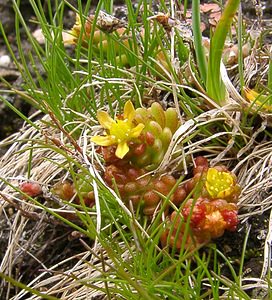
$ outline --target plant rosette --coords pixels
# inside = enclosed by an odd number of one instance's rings
[[[125,103],[123,115],[118,116],[113,120],[107,112],[99,111],[97,114],[98,121],[105,130],[105,136],[92,136],[91,141],[101,146],[99,151],[107,164],[117,163],[118,159],[124,160],[133,166],[138,168],[142,168],[148,171],[153,170],[159,166],[167,150],[173,135],[179,126],[179,121],[177,113],[174,108],[169,108],[165,111],[160,104],[155,101],[150,108],[139,108],[135,110],[131,100]]]
[[[180,250],[184,238],[186,239],[185,244],[186,249],[190,248],[191,249],[208,243],[213,239],[220,237],[224,234],[225,230],[230,231],[235,231],[238,224],[238,209],[236,204],[230,203],[223,199],[211,200],[204,198],[198,198],[197,200],[191,199],[188,200],[183,208],[179,212],[173,211],[167,223],[166,228],[161,236],[161,242],[163,246],[167,246]],[[189,222],[189,231],[185,237],[185,235],[187,222]]]

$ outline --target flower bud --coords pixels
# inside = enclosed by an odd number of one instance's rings
[[[23,182],[20,186],[20,190],[26,194],[31,197],[35,197],[41,194],[42,193],[42,189],[39,183],[31,182]]]

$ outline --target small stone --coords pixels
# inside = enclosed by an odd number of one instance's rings
[[[35,39],[36,39],[39,44],[45,44],[45,38],[43,34],[42,29],[38,28],[40,29],[36,29],[32,34]]]
[[[0,67],[4,67],[7,68],[11,62],[11,58],[7,55],[4,55],[0,56]]]

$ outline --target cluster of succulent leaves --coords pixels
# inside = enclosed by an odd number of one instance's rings
[[[193,177],[179,187],[179,196],[183,188],[183,197],[178,198],[179,210],[174,210],[171,214],[164,232],[161,238],[162,244],[171,246],[173,248],[193,248],[208,243],[212,239],[217,238],[223,235],[225,230],[232,231],[236,230],[238,222],[238,208],[236,204],[240,193],[240,188],[237,182],[237,177],[224,166],[220,165],[213,167],[209,167],[207,159],[200,156],[195,159],[195,166],[193,170]],[[189,234],[186,230],[187,223],[189,222],[191,232]]]
[[[142,168],[147,171],[153,170],[157,168],[161,162],[167,150],[173,135],[179,126],[179,120],[177,112],[174,108],[167,108],[165,111],[160,104],[155,101],[150,108],[138,108],[135,110],[131,101],[127,101],[124,107],[124,113],[113,119],[105,112],[99,111],[97,116],[100,123],[105,130],[105,135],[92,137],[92,141],[101,146],[113,146],[102,151],[107,164],[117,159],[123,159],[132,166]]]
[[[130,67],[135,66],[135,54],[139,60],[139,55],[142,55],[140,44],[146,44],[145,39],[146,41],[147,28],[143,29],[142,25],[134,28],[135,32],[131,32],[131,29],[125,27],[123,23],[111,16],[107,15],[104,20],[104,14],[100,12],[99,16],[91,15],[85,19],[81,19],[77,13],[76,18],[76,22],[69,34],[73,37],[65,42],[69,44],[79,44],[84,48],[88,48],[89,44],[98,57],[106,58],[110,47],[115,54],[114,59],[116,64],[123,67]],[[152,47],[152,51],[155,55],[156,64],[153,70],[157,76],[165,76],[170,70],[170,63],[169,54],[164,48],[163,43],[169,43],[169,33],[171,28],[168,25],[169,16],[164,14],[156,16],[157,23],[162,25],[160,29],[156,29],[156,23],[152,23],[152,28],[149,33],[155,37],[159,36],[157,31],[161,30],[166,38],[159,42],[153,42]],[[181,65],[188,59],[189,53],[189,47],[178,34],[178,41],[175,45],[175,51]],[[131,41],[131,35],[137,35],[137,39],[141,42],[136,44]],[[111,19],[107,24],[107,18]]]
[[[235,231],[238,223],[238,209],[236,204],[240,193],[240,189],[235,175],[223,166],[209,167],[207,159],[201,156],[197,157],[194,162],[193,175],[181,183],[171,174],[151,173],[150,171],[158,167],[162,161],[173,136],[180,124],[176,110],[172,108],[163,109],[159,103],[155,102],[148,108],[142,108],[134,109],[132,102],[128,100],[124,107],[124,112],[112,119],[106,111],[98,111],[98,119],[101,125],[101,135],[92,136],[91,140],[98,145],[97,150],[104,165],[104,171],[101,170],[104,181],[111,188],[115,190],[121,199],[126,205],[142,212],[142,214],[150,218],[163,211],[165,218],[164,230],[161,235],[161,245],[176,249],[184,248],[193,248],[207,243],[212,239],[222,236],[225,230]],[[52,190],[53,194],[66,201],[72,201],[77,204],[81,204],[81,198],[86,206],[91,207],[95,204],[92,185],[86,181],[77,184],[77,189],[72,182],[66,181],[56,185]],[[23,185],[22,190],[32,196],[32,191]],[[190,233],[186,232],[189,227],[185,224],[189,224]]]
[[[225,230],[235,231],[238,221],[237,213],[238,209],[236,204],[240,191],[235,175],[222,165],[209,168],[207,159],[199,156],[195,161],[194,176],[185,183],[178,185],[175,177],[171,174],[158,174],[152,175],[148,172],[155,169],[162,161],[173,135],[179,126],[179,120],[176,111],[170,107],[165,111],[159,103],[154,102],[150,108],[139,108],[135,110],[130,100],[125,105],[123,114],[117,116],[115,121],[105,112],[99,112],[98,119],[105,130],[104,135],[92,137],[92,141],[101,146],[98,150],[101,154],[105,164],[105,170],[103,176],[105,181],[111,188],[116,189],[122,199],[128,206],[132,204],[135,209],[142,205],[144,215],[152,216],[162,208],[166,217],[170,215],[161,239],[162,244],[175,248],[180,248],[183,241],[187,240],[186,247],[192,247],[209,242],[213,238],[221,237]],[[186,226],[186,222],[190,222],[191,235],[184,239],[184,234]]]
[[[66,42],[73,44],[81,43],[83,47],[87,48],[91,39],[92,48],[96,53],[106,57],[108,48],[113,47],[116,54],[115,60],[118,65],[126,66],[130,65],[127,55],[123,53],[123,47],[130,47],[129,41],[126,37],[126,28],[124,27],[115,28],[114,32],[111,34],[119,41],[113,42],[107,38],[107,34],[96,26],[92,26],[94,16],[89,16],[86,20],[82,21],[79,15],[77,13],[76,18],[76,22],[71,31],[72,38]],[[103,28],[111,32],[112,32],[114,28]],[[84,21],[84,27],[82,24]],[[92,36],[92,30],[94,31]]]

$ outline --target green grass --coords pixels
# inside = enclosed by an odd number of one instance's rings
[[[119,35],[109,32],[105,33],[107,44],[106,49],[101,43],[95,47],[94,42],[95,27],[91,30],[89,39],[86,46],[80,41],[72,47],[72,51],[65,47],[62,38],[63,26],[63,20],[66,7],[79,14],[82,24],[87,21],[91,0],[83,8],[80,0],[76,9],[67,1],[47,1],[48,14],[45,14],[41,1],[30,0],[37,23],[42,30],[46,41],[44,46],[38,44],[32,35],[29,28],[20,11],[20,1],[12,1],[16,12],[15,29],[18,53],[15,53],[0,23],[0,28],[15,65],[22,75],[23,83],[19,92],[7,84],[7,93],[16,94],[50,117],[38,124],[20,112],[1,96],[0,99],[32,127],[46,137],[42,127],[46,126],[62,137],[62,141],[54,139],[54,133],[41,141],[34,138],[22,141],[31,144],[20,151],[29,153],[27,164],[27,178],[31,178],[34,156],[37,151],[50,150],[64,161],[60,163],[54,159],[43,157],[42,161],[53,165],[71,178],[77,191],[84,182],[93,186],[98,196],[95,208],[86,207],[84,199],[80,196],[80,204],[62,202],[78,216],[76,222],[55,211],[53,203],[48,202],[42,203],[25,195],[27,201],[67,225],[70,229],[81,233],[88,239],[81,242],[100,263],[85,262],[88,267],[98,270],[99,275],[83,279],[79,276],[72,273],[68,275],[80,286],[85,286],[104,293],[110,299],[218,299],[228,288],[227,299],[251,299],[245,292],[241,283],[248,235],[246,236],[243,250],[239,259],[241,263],[239,271],[235,270],[230,259],[217,249],[216,242],[203,249],[185,250],[185,237],[179,254],[173,249],[160,249],[160,239],[165,223],[161,222],[162,210],[153,223],[139,211],[134,211],[124,205],[115,193],[109,190],[98,177],[94,167],[98,167],[90,143],[90,138],[97,123],[96,114],[98,109],[107,109],[112,116],[121,112],[125,102],[131,98],[136,106],[147,105],[153,91],[156,98],[168,97],[169,101],[175,99],[172,92],[175,88],[177,99],[185,120],[194,119],[207,110],[205,102],[194,87],[189,85],[190,80],[186,78],[190,92],[181,80],[186,63],[189,58],[189,48],[175,30],[171,31],[174,36],[174,54],[171,48],[170,34],[155,20],[151,21],[149,17],[154,17],[151,7],[152,2],[141,1],[135,10],[130,0],[125,1],[128,11],[128,26],[129,45],[125,44]],[[225,99],[225,89],[220,76],[220,62],[224,43],[239,2],[238,0],[229,1],[217,28],[212,37],[210,55],[207,63],[203,50],[201,33],[199,29],[199,1],[193,1],[193,30],[195,38],[196,63],[193,68],[199,73],[202,87],[217,104],[222,105]],[[189,156],[196,151],[207,151],[214,158],[218,153],[216,149],[224,149],[233,135],[231,126],[222,124],[220,118],[210,125],[204,120],[197,130],[188,134],[183,143]],[[15,286],[32,294],[40,296],[39,291],[1,272],[0,277]],[[96,7],[93,24],[97,23],[100,9],[112,13],[114,1],[100,0]],[[22,31],[33,51],[25,54],[22,44]],[[237,153],[248,141],[237,138],[233,152]],[[0,178],[1,182],[12,187],[17,195],[21,190],[6,178]],[[160,11],[171,13],[171,8],[163,0],[159,3]],[[202,139],[207,141],[190,153],[190,144]],[[244,84],[242,59],[239,55],[239,69],[242,88]],[[242,22],[240,14],[238,32],[240,50],[242,43]],[[165,58],[163,68],[157,57],[158,53],[162,53]],[[232,275],[227,279],[222,273],[222,265]],[[128,60],[125,64],[116,57],[122,53]],[[94,240],[102,246],[97,253],[93,247]],[[271,90],[271,63],[270,59],[268,87]],[[221,137],[214,136],[216,129],[226,133]],[[190,235],[189,221],[187,222],[185,236]],[[172,65],[175,60],[180,61],[178,70]],[[171,195],[164,199],[167,206]],[[86,33],[82,27],[80,38]],[[49,295],[46,299],[59,299]],[[61,293],[56,293],[56,297],[61,297]],[[187,9],[187,1],[183,2]]]
[[[208,64],[207,79],[207,83],[206,83],[208,95],[220,104],[224,104],[225,100],[226,93],[225,88],[220,75],[220,66],[223,48],[225,43],[226,38],[231,26],[233,18],[234,17],[240,2],[239,0],[229,0],[226,4],[221,17],[218,23],[215,31],[211,39],[209,60]]]

